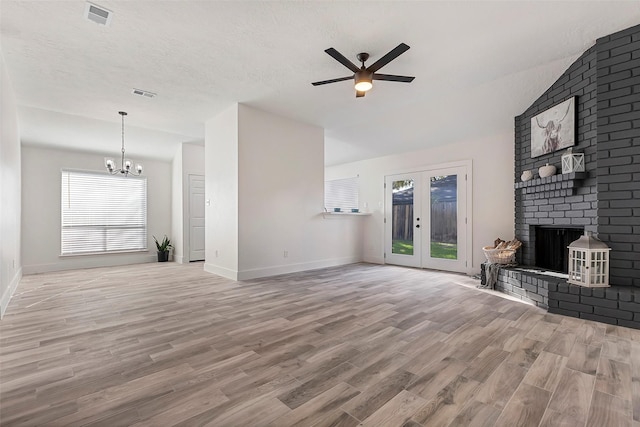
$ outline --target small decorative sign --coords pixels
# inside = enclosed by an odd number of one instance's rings
[[[562,162],[562,173],[565,174],[575,172],[585,172],[585,166],[584,153],[573,153],[570,147],[565,154],[563,154],[561,158]]]

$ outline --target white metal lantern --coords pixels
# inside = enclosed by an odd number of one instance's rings
[[[591,232],[585,231],[585,234],[568,246],[569,251],[568,258],[568,282],[572,284],[588,287],[609,287],[609,254],[610,248],[604,243],[591,235]]]
[[[573,153],[572,148],[568,148],[568,150],[561,156],[562,172],[564,174],[575,172],[584,172],[585,168],[584,153]]]

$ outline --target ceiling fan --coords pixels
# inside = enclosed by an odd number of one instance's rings
[[[358,67],[335,49],[333,48],[326,49],[325,52],[349,69],[355,73],[351,76],[344,77],[311,83],[315,86],[321,85],[354,79],[355,83],[356,97],[364,97],[366,92],[372,88],[372,80],[379,80],[409,83],[413,81],[415,77],[401,76],[375,73],[380,69],[399,56],[410,48],[407,44],[402,43],[366,68],[364,64],[368,59],[370,54],[362,52],[357,55],[358,61],[362,63],[362,67]]]

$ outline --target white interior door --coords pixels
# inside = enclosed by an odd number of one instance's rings
[[[189,175],[189,261],[199,261],[205,259],[205,183],[204,176],[198,175]]]
[[[468,179],[470,165],[459,165],[434,168],[425,171],[385,176],[385,263],[458,272],[466,272],[471,266],[468,258],[471,253],[468,244],[471,240],[471,224],[467,209],[471,185]]]
[[[421,177],[421,173],[406,173],[408,174],[393,175],[385,177],[385,262],[404,266],[421,267],[421,236],[420,232],[421,222]]]

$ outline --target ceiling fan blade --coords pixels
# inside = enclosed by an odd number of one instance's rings
[[[324,51],[331,56],[336,60],[355,73],[355,72],[359,71],[359,67],[358,67],[349,60],[335,49],[333,48],[329,48]]]
[[[356,98],[363,97],[364,97],[366,92],[364,91],[356,91]]]
[[[396,75],[380,74],[373,74],[372,79],[375,80],[391,81],[400,82],[410,83],[411,82],[415,79],[415,77],[403,76]]]
[[[407,51],[410,47],[404,43],[400,44],[367,68],[367,70],[375,73],[378,70],[396,58],[403,53]]]
[[[323,81],[313,82],[312,85],[316,86],[321,85],[338,82],[343,81],[350,80],[354,79],[354,76],[347,76],[349,77],[344,77],[333,79]]]

